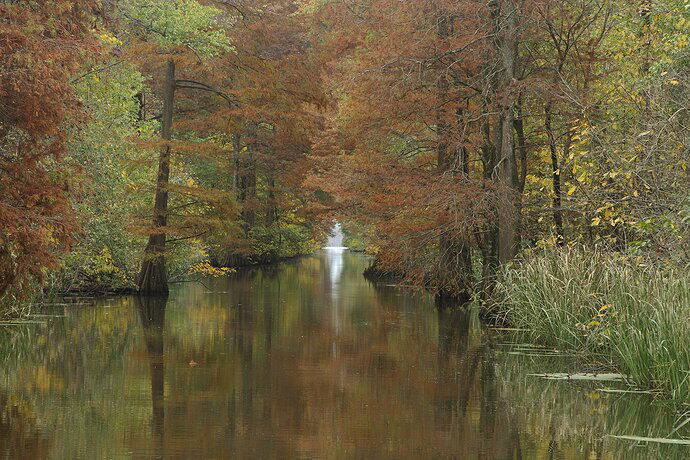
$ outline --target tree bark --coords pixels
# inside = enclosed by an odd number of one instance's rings
[[[520,168],[518,180],[518,191],[521,199],[524,191],[528,169],[527,150],[522,103],[522,97],[519,97],[516,108],[517,116],[514,123],[517,140],[517,146],[516,146],[519,158]],[[522,207],[522,200],[520,200],[520,207]]]
[[[552,102],[548,101],[545,106],[544,112],[545,112],[544,124],[548,140],[551,159],[552,171],[553,211],[554,222],[556,230],[557,242],[558,246],[563,246],[565,242],[562,208],[562,198],[561,175],[556,138],[552,126]]]
[[[482,253],[482,297],[486,307],[492,295],[495,276],[499,261],[498,256],[498,224],[496,220],[489,219],[482,236],[480,245]],[[492,140],[491,125],[488,119],[488,101],[484,101],[484,107],[485,119],[481,125],[481,131],[483,139],[482,156],[482,160],[484,172],[484,178],[486,181],[493,180],[494,173],[493,172],[496,166],[496,149],[495,144]]]
[[[471,251],[465,236],[457,234],[453,221],[448,223],[450,230],[439,238],[439,268],[438,279],[439,297],[463,302],[470,299],[473,285],[472,272]],[[465,149],[461,146],[452,151],[449,140],[451,128],[446,116],[444,105],[448,102],[450,85],[443,62],[438,76],[436,121],[437,139],[437,169],[439,175],[450,174],[454,179],[459,178],[465,179],[468,172],[467,157]],[[437,35],[441,41],[446,41],[452,33],[451,17],[445,12],[440,11],[437,21]],[[462,112],[459,108],[455,118],[459,125],[462,118]],[[453,214],[450,208],[448,213]]]
[[[518,215],[517,172],[515,156],[514,115],[515,104],[511,88],[516,76],[518,28],[517,19],[518,12],[514,0],[491,1],[498,9],[494,14],[495,29],[497,33],[496,50],[500,60],[500,65],[502,72],[499,95],[502,100],[500,107],[500,134],[500,140],[498,154],[497,177],[503,196],[498,212],[499,223],[498,240],[498,246],[499,262],[504,263],[510,260],[516,255],[518,246],[518,224],[520,219]]]
[[[516,117],[514,123],[515,133],[517,142],[516,147],[517,156],[516,160],[519,159],[519,171],[516,184],[517,190],[516,204],[517,208],[516,211],[518,220],[517,224],[518,240],[518,247],[522,237],[523,219],[524,191],[528,169],[527,148],[524,122],[522,96],[520,94],[517,99],[516,110]]]
[[[267,206],[265,220],[266,226],[270,227],[277,222],[277,207],[275,193],[276,184],[274,175],[271,173],[269,173],[267,179],[267,198],[266,196]]]
[[[246,238],[251,230],[256,224],[256,189],[257,179],[255,151],[257,143],[256,137],[257,133],[257,127],[256,123],[250,123],[248,130],[248,140],[246,157],[241,161],[242,169],[240,174],[241,190],[240,196],[242,203],[242,210],[243,226]]]
[[[233,134],[232,137],[232,187],[236,197],[239,198],[239,186],[240,164],[241,142],[241,138],[240,134]]]
[[[173,116],[175,85],[175,63],[171,59],[168,63],[164,92],[161,137],[165,142],[160,151],[158,173],[155,195],[153,224],[153,228],[145,252],[144,259],[138,279],[139,293],[163,293],[168,292],[168,286],[165,251],[166,247],[166,233],[168,206],[168,190],[170,171],[170,160],[171,148],[169,142],[171,138]]]

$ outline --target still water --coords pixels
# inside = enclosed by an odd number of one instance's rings
[[[677,421],[673,411],[652,401],[649,396],[596,392],[610,383],[547,381],[527,374],[571,370],[576,364],[571,357],[528,353],[507,334],[483,328],[472,312],[461,310],[438,312],[430,295],[367,281],[360,275],[369,262],[365,256],[332,250],[285,264],[240,272],[228,278],[177,286],[168,299],[119,298],[57,305],[30,324],[0,328],[0,458],[104,459],[109,458],[480,458],[489,459],[682,458],[690,456],[690,447],[657,444],[641,445],[605,436],[611,434],[660,437],[668,435]],[[674,437],[688,436],[685,426]]]

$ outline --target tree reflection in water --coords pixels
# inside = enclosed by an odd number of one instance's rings
[[[41,432],[34,415],[23,401],[11,401],[6,394],[0,392],[0,458],[6,459],[25,458],[38,459],[47,457],[52,447],[53,442],[46,434]]]
[[[674,412],[650,405],[649,399],[596,393],[594,385],[544,381],[525,374],[568,368],[569,359],[515,355],[499,343],[510,339],[483,328],[471,308],[437,308],[431,295],[369,282],[360,275],[369,261],[359,254],[325,253],[272,267],[241,271],[225,279],[208,280],[204,285],[183,285],[168,298],[127,298],[99,301],[92,307],[65,308],[45,327],[0,334],[4,360],[0,372],[0,457],[25,458],[303,458],[655,458],[684,458],[685,446],[648,446],[630,451],[624,442],[602,438],[606,433],[657,436],[670,432],[675,422]],[[690,425],[675,435],[685,436]]]
[[[155,449],[156,457],[160,458],[164,457],[164,432],[165,410],[165,397],[164,393],[165,383],[164,338],[165,313],[168,300],[167,296],[154,297],[150,296],[140,296],[135,298],[135,301],[143,329],[149,361],[151,389],[152,419],[152,433],[156,444]]]

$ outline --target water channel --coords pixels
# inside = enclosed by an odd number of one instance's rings
[[[575,358],[517,343],[510,333],[484,327],[471,309],[438,310],[431,295],[362,278],[368,258],[337,248],[278,265],[244,270],[227,277],[176,286],[167,299],[153,298],[67,299],[26,324],[0,327],[0,458],[104,459],[109,458],[385,458],[532,459],[683,458],[690,455],[690,446],[625,441],[607,435],[667,436],[678,422],[676,413],[646,395],[615,393],[599,390],[619,388],[613,382],[545,380],[529,374],[569,371],[580,365]],[[689,424],[673,436],[687,437]]]

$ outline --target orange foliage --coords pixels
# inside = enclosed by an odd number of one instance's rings
[[[375,232],[381,260],[388,269],[405,273],[420,280],[429,277],[431,271],[445,269],[438,266],[439,240],[446,237],[464,240],[468,244],[479,245],[483,229],[496,212],[498,184],[485,178],[481,157],[484,140],[481,132],[482,122],[492,117],[483,105],[487,92],[486,66],[491,62],[489,37],[491,25],[485,2],[422,1],[418,2],[377,1],[330,4],[315,18],[329,39],[320,56],[326,63],[328,85],[339,103],[330,113],[328,130],[316,142],[313,175],[306,184],[325,191],[338,201],[333,209],[341,219],[362,222]]]
[[[55,253],[69,247],[76,229],[73,211],[68,201],[68,179],[63,174],[57,161],[64,150],[67,125],[79,121],[79,103],[70,85],[70,78],[89,55],[96,51],[97,46],[89,29],[94,4],[91,0],[44,0],[38,8],[34,2],[22,1],[0,4],[0,295],[12,285],[21,283],[32,277],[40,279],[44,268],[55,264]]]

